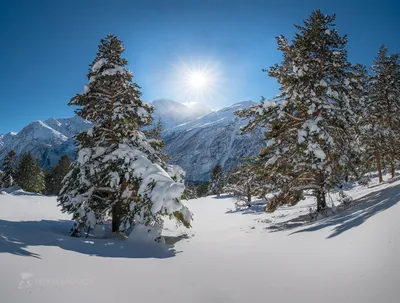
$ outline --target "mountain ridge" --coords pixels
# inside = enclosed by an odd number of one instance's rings
[[[253,133],[240,134],[240,127],[247,124],[248,120],[239,118],[233,113],[238,110],[246,108],[256,103],[252,101],[242,101],[208,114],[190,122],[168,129],[163,132],[163,138],[165,142],[165,153],[172,155],[171,163],[181,166],[186,172],[187,179],[191,181],[208,181],[211,169],[217,164],[221,164],[225,172],[240,163],[241,158],[255,156],[264,145],[262,140],[264,132],[260,129],[256,129]]]
[[[261,145],[261,134],[256,132],[252,135],[239,135],[239,129],[246,121],[238,118],[233,114],[236,110],[247,107],[255,103],[251,101],[242,101],[216,111],[211,110],[201,104],[189,107],[181,103],[166,99],[159,99],[152,102],[155,108],[154,113],[154,125],[160,119],[164,128],[162,136],[166,144],[165,152],[172,156],[171,163],[179,165],[187,172],[187,179],[193,181],[207,181],[212,167],[220,163],[225,170],[239,163],[241,158],[257,154]],[[43,168],[49,168],[56,164],[61,156],[65,154],[73,160],[76,155],[76,148],[73,137],[77,132],[87,130],[92,123],[77,116],[69,118],[51,118],[32,122],[17,133],[10,132],[5,134],[0,134],[0,159],[4,158],[9,151],[13,150],[19,155],[25,152],[31,152],[34,157],[40,160]]]

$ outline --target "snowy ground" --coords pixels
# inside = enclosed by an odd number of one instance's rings
[[[308,199],[294,207],[280,209],[273,214],[263,213],[261,205],[240,211],[234,211],[232,199],[228,197],[210,197],[186,202],[194,214],[193,229],[187,230],[168,224],[165,233],[170,246],[165,249],[156,245],[137,246],[123,240],[107,239],[77,239],[67,236],[71,223],[67,215],[60,213],[54,197],[46,197],[18,192],[0,195],[0,303],[49,302],[217,302],[349,302],[353,303],[400,302],[400,180],[368,188],[350,187],[348,193],[355,198],[353,206],[331,217],[312,223],[308,221],[307,213],[312,201]]]

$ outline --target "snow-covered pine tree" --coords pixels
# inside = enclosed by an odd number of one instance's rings
[[[15,178],[16,170],[15,159],[16,153],[12,150],[4,157],[3,164],[3,170],[2,187],[10,187],[14,185],[15,183]]]
[[[63,211],[72,214],[76,222],[71,235],[78,235],[94,228],[96,224],[104,222],[111,216],[113,232],[123,232],[127,233],[143,231],[152,239],[161,239],[162,216],[167,215],[174,217],[189,228],[192,214],[181,202],[181,196],[185,186],[178,179],[181,173],[166,165],[152,145],[154,141],[147,139],[141,128],[152,124],[153,107],[141,100],[140,87],[132,81],[132,73],[126,68],[127,60],[121,57],[124,49],[121,41],[115,35],[109,35],[100,42],[97,55],[90,67],[87,77],[89,82],[84,88],[84,92],[73,97],[68,105],[80,106],[76,113],[81,117],[94,123],[89,130],[80,133],[75,137],[78,142],[78,158],[71,165],[71,169],[63,181],[63,186],[58,199]],[[171,179],[171,173],[176,180]]]
[[[16,169],[16,183],[24,190],[30,192],[41,193],[45,189],[44,178],[44,174],[41,168],[39,160],[35,160],[29,152],[21,155],[19,159],[18,165]]]
[[[350,148],[349,151],[349,157],[351,160],[344,169],[345,177],[346,181],[349,181],[349,177],[353,178],[353,180],[358,180],[362,179],[365,173],[370,171],[369,158],[368,149],[364,142],[363,128],[367,118],[366,105],[369,101],[370,87],[370,76],[368,75],[366,67],[360,64],[355,64],[350,71],[351,77],[347,87],[348,91],[350,108],[354,114],[354,119],[355,125],[347,129],[353,141],[348,142]]]
[[[400,158],[400,82],[400,69],[399,54],[389,55],[386,47],[382,44],[371,68],[372,72],[370,90],[370,97],[365,108],[365,121],[363,129],[363,137],[372,157],[375,158],[376,166],[379,177],[379,182],[383,182],[382,171],[384,167],[383,163],[389,163],[392,176],[394,178],[396,161]]]
[[[45,193],[49,195],[58,195],[62,187],[62,182],[67,173],[68,173],[70,165],[70,161],[68,157],[69,156],[63,155],[60,159],[58,164],[51,168],[51,169],[45,176]]]
[[[347,172],[346,168],[352,160],[350,156],[351,149],[349,143],[353,140],[351,128],[356,126],[355,115],[351,107],[352,103],[350,89],[353,68],[347,60],[347,52],[345,48],[347,41],[347,36],[340,36],[332,23],[335,19],[335,15],[329,16],[316,9],[304,22],[304,26],[296,26],[298,31],[290,44],[284,36],[277,37],[278,48],[283,54],[283,62],[272,67],[268,74],[278,80],[281,92],[277,97],[275,102],[263,99],[260,105],[238,112],[239,117],[250,118],[250,123],[242,130],[249,131],[258,125],[266,128],[265,137],[268,146],[259,153],[264,162],[270,188],[275,194],[269,201],[266,211],[274,211],[278,206],[286,204],[295,205],[302,199],[304,191],[311,190],[317,201],[317,211],[322,212],[327,208],[326,195],[329,190],[342,183]]]
[[[224,184],[224,179],[223,174],[222,167],[219,163],[211,170],[210,181],[209,194],[216,195],[219,197],[222,191]]]
[[[255,173],[256,169],[252,160],[248,159],[248,160],[229,170],[226,175],[223,191],[227,193],[233,194],[235,200],[235,204],[237,208],[246,207],[250,206],[251,202],[252,196],[256,195],[258,187],[256,183],[257,183],[257,177]]]

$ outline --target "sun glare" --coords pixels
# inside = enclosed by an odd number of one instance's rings
[[[207,81],[206,76],[201,73],[197,72],[193,72],[189,77],[190,85],[197,89],[199,89],[203,88],[207,85]]]
[[[195,62],[182,62],[177,66],[175,66],[178,79],[176,84],[176,88],[179,92],[180,96],[190,102],[194,101],[201,102],[220,99],[219,98],[220,85],[222,80],[220,67],[217,62],[210,61],[204,62],[197,61]]]

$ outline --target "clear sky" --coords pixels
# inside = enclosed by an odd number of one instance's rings
[[[116,34],[125,43],[125,55],[137,83],[142,86],[143,99],[149,101],[160,98],[167,98],[181,102],[202,101],[211,108],[216,109],[244,100],[259,101],[262,95],[270,99],[278,92],[277,82],[260,71],[280,61],[281,55],[276,49],[275,37],[281,33],[291,39],[294,32],[293,24],[299,24],[315,9],[321,8],[324,13],[337,13],[336,23],[340,34],[349,34],[349,60],[369,65],[381,43],[385,43],[391,52],[400,51],[400,1],[346,0],[327,1],[307,0],[246,0],[242,1],[228,0],[107,0],[71,0],[65,1],[1,0],[0,5],[1,63],[0,84],[0,133],[19,130],[30,122],[51,117],[68,117],[73,115],[74,108],[66,106],[69,99],[82,91],[88,67],[95,56],[100,39],[108,33]],[[210,88],[209,93],[197,97],[187,91],[187,86],[184,82],[188,71],[193,71],[196,67],[201,69],[206,65]]]

